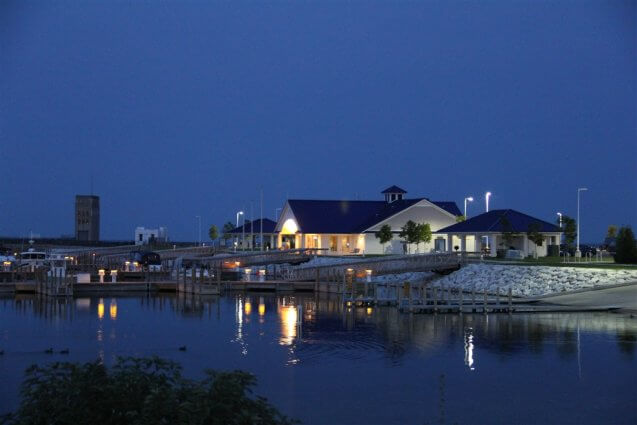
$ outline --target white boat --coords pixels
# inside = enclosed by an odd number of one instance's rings
[[[59,253],[48,252],[31,248],[30,247],[27,251],[20,253],[17,260],[18,268],[25,269],[31,271],[35,271],[36,268],[45,267],[49,269],[48,274],[57,276],[61,275],[65,277],[67,261],[72,261],[72,258]]]

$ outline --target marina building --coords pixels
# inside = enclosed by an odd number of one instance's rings
[[[479,252],[485,251],[488,245],[489,256],[496,256],[498,250],[507,251],[517,251],[522,258],[531,255],[546,256],[551,245],[559,245],[562,231],[558,226],[512,209],[500,209],[490,211],[441,229],[434,237],[438,240],[442,240],[447,251],[453,251],[457,246],[460,251]],[[537,245],[528,237],[527,232],[533,228],[542,235],[542,245]]]
[[[99,241],[100,237],[100,199],[98,196],[90,195],[76,195],[75,202],[75,238],[79,241]]]
[[[283,248],[314,248],[325,249],[326,253],[336,255],[359,254],[401,254],[406,251],[403,242],[398,236],[403,226],[410,220],[417,223],[429,223],[432,233],[456,223],[458,216],[462,215],[455,202],[447,201],[433,201],[424,197],[409,199],[405,197],[406,191],[396,186],[392,186],[382,191],[383,200],[309,200],[291,199],[286,202],[274,230],[276,234],[276,246]],[[392,240],[383,246],[374,235],[384,225],[389,225],[394,236]],[[414,246],[417,252],[429,252],[437,248],[433,239],[430,243],[422,243]]]

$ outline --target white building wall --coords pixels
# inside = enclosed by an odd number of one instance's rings
[[[156,241],[167,241],[167,229],[164,227],[160,227],[156,229],[151,229],[143,227],[137,227],[134,233],[134,237],[135,245],[143,245],[148,244],[150,240],[154,237]]]
[[[383,251],[383,247],[373,233],[364,233],[365,249],[365,254],[379,254],[388,253],[387,250],[391,251],[391,243],[385,244],[385,251]]]
[[[422,200],[413,206],[378,224],[369,229],[371,231],[378,231],[384,224],[389,224],[393,231],[400,231],[407,221],[411,220],[417,223],[429,223],[432,231],[433,232],[456,223],[456,218],[452,215],[425,200]]]

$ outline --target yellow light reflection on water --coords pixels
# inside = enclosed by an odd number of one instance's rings
[[[105,310],[103,298],[102,300],[100,297],[97,310],[98,316],[99,319],[103,319]]]
[[[281,306],[279,311],[281,323],[281,337],[279,341],[281,345],[291,345],[296,337],[297,335],[297,328],[298,314],[296,306]]]
[[[244,306],[244,310],[246,315],[250,315],[251,313],[251,308],[252,308],[250,299],[246,299]]]
[[[117,318],[117,304],[115,300],[112,300],[110,304],[109,313],[110,313],[110,317],[113,321],[114,320]]]
[[[258,313],[260,316],[264,316],[266,309],[265,304],[261,301],[258,306]]]

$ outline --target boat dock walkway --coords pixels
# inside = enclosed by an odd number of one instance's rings
[[[320,279],[339,280],[346,274],[352,274],[357,277],[365,277],[368,272],[376,276],[381,275],[414,272],[438,271],[442,272],[456,270],[466,261],[466,253],[447,252],[445,253],[434,253],[361,258],[345,262],[289,269],[286,279],[293,281],[307,281]]]

